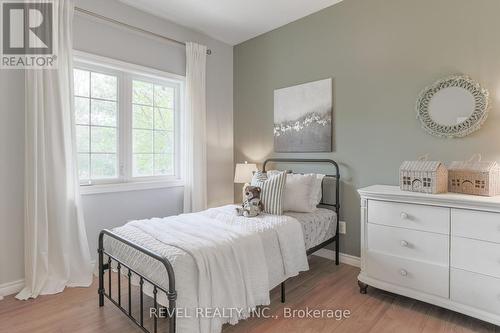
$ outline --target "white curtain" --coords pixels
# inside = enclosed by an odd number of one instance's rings
[[[16,297],[20,299],[34,298],[40,295],[61,292],[65,287],[88,286],[92,283],[92,267],[80,201],[77,166],[73,107],[72,42],[74,4],[68,0],[54,1],[55,13],[54,19],[59,23],[58,36],[59,49],[57,69],[34,69],[26,70],[25,99],[25,227],[25,287]]]
[[[189,41],[186,45],[186,96],[184,124],[185,133],[184,166],[184,178],[185,182],[184,197],[184,213],[201,211],[207,208],[207,168],[206,145],[206,57],[207,47]]]

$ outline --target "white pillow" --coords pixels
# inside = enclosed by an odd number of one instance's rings
[[[284,211],[302,212],[309,213],[314,211],[316,207],[312,210],[311,203],[311,199],[313,186],[314,176],[312,175],[288,174],[286,180],[284,196]]]
[[[310,199],[310,204],[312,213],[313,212],[317,210],[317,206],[321,201],[323,193],[322,192],[322,184],[323,178],[326,176],[323,174],[309,174],[307,175],[311,175],[315,178],[314,179],[312,183],[312,193]]]
[[[312,174],[305,175],[289,173],[291,174],[287,174],[284,195],[284,202],[283,207],[284,211],[303,212],[307,213],[314,212],[317,208],[312,203],[316,196],[313,192],[313,185],[316,180],[316,175]],[[269,177],[281,172],[276,170],[267,171]]]

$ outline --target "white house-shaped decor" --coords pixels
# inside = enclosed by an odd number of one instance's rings
[[[442,162],[436,161],[404,161],[400,168],[400,186],[401,190],[425,193],[431,194],[447,192],[448,182],[448,171],[446,167]]]

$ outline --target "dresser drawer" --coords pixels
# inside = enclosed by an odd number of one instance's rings
[[[449,236],[441,234],[412,230],[394,227],[385,226],[374,224],[368,224],[368,250],[371,250],[409,259],[425,261],[430,263],[447,266],[449,263]]]
[[[488,275],[500,278],[500,244],[458,237],[453,236],[451,242],[452,242],[451,251],[451,265],[452,267]]]
[[[450,300],[476,308],[481,309],[494,314],[500,315],[500,279],[452,268],[450,272]]]
[[[372,251],[367,251],[366,270],[367,275],[373,278],[386,282],[409,288],[426,293],[436,295],[445,298],[449,298],[449,270],[447,266],[434,265],[422,262],[414,261]]]
[[[452,215],[452,235],[457,236],[482,240],[493,242],[500,243],[500,213],[493,213],[470,210],[452,209],[451,213]]]
[[[400,227],[444,234],[449,235],[449,230],[450,210],[449,208],[409,204],[370,200],[368,203],[368,222],[376,224]]]

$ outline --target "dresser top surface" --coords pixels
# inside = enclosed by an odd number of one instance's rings
[[[381,185],[374,185],[357,190],[362,197],[385,200],[412,202],[426,204],[449,206],[463,205],[468,206],[482,208],[487,208],[500,211],[500,196],[490,197],[486,197],[453,193],[433,194],[428,194],[415,192],[403,191],[397,186]]]

